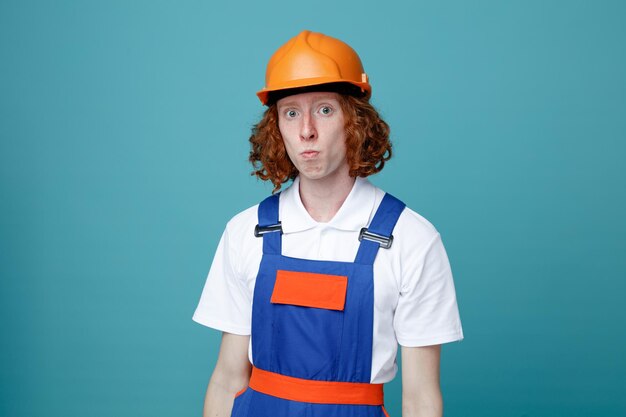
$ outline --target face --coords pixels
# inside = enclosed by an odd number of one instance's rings
[[[277,104],[279,127],[288,155],[299,172],[301,180],[326,180],[343,179],[349,175],[349,171],[346,156],[345,131],[344,117],[337,94],[328,92],[310,92],[290,96],[280,99]]]

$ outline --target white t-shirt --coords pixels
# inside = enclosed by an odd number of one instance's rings
[[[397,371],[396,359],[397,345],[412,347],[433,345],[460,340],[463,336],[452,275],[447,255],[438,232],[427,220],[407,207],[402,213],[393,232],[394,240],[390,249],[379,249],[374,265],[374,309],[371,383],[386,383],[393,379]],[[250,335],[253,293],[256,277],[262,256],[262,239],[254,236],[253,232],[258,220],[256,205],[232,217],[228,223],[220,241],[197,308],[193,317],[196,322],[221,331],[241,335]],[[297,177],[292,185],[280,194],[279,217],[282,224],[282,255],[291,257],[317,260],[350,262],[354,260],[359,246],[358,234],[361,228],[369,224],[385,193],[365,179],[358,178],[344,204],[329,223],[320,223],[311,218],[302,203],[299,194],[299,182]]]

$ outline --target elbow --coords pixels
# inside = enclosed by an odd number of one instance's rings
[[[221,391],[233,396],[238,392],[247,387],[249,382],[251,369],[248,365],[243,367],[229,368],[216,367],[212,375],[210,383],[221,390]]]
[[[409,394],[403,393],[402,410],[402,415],[406,417],[441,417],[443,414],[443,401],[440,389],[436,389],[425,392],[415,393]]]

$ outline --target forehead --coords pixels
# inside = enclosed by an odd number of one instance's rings
[[[332,92],[307,92],[284,97],[277,101],[277,106],[282,107],[292,105],[298,105],[309,104],[318,102],[323,101],[332,101],[339,102],[339,94]]]

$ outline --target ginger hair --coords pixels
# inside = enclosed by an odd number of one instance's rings
[[[355,97],[351,95],[338,94],[339,100],[345,119],[346,145],[346,157],[349,167],[349,175],[353,177],[366,177],[382,170],[385,164],[392,156],[392,145],[389,139],[390,130],[388,125],[380,116],[376,110],[365,97]],[[293,179],[298,175],[298,171],[291,161],[286,151],[278,124],[278,115],[276,103],[271,103],[258,123],[253,126],[250,138],[251,148],[249,159],[253,166],[252,174],[265,181],[270,180],[274,186],[274,192],[279,191],[283,183]]]

